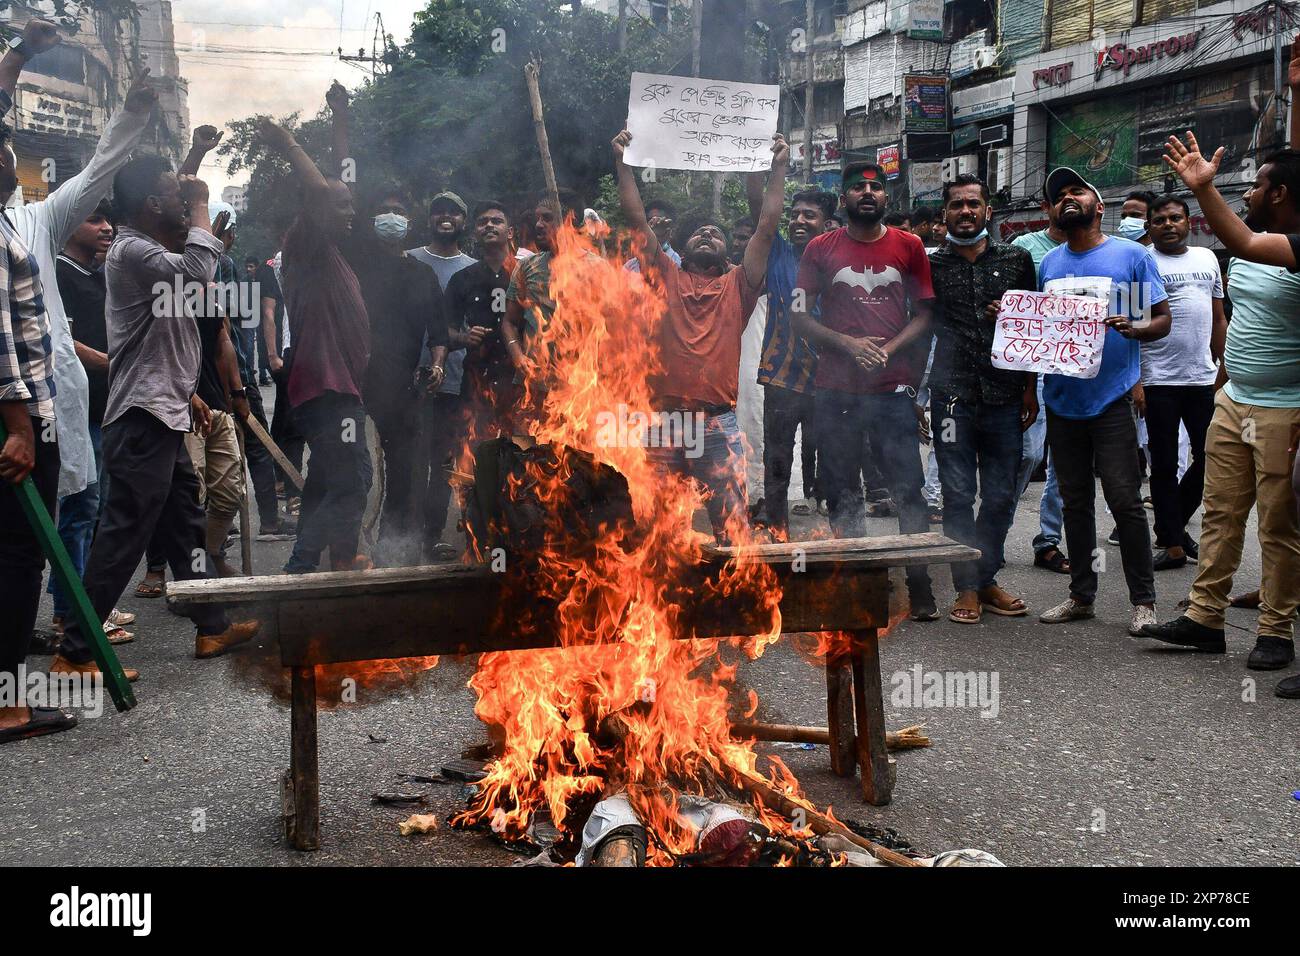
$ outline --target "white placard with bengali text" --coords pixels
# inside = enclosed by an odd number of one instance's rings
[[[664,169],[750,172],[771,168],[771,140],[776,131],[779,108],[779,86],[643,73],[632,73],[627,124],[632,140],[623,157],[627,165]]]
[[[1001,298],[991,355],[992,365],[998,368],[1044,374],[1051,373],[1086,379],[1095,377],[1099,371],[1103,354],[1109,309],[1107,301],[1081,296],[1032,291],[1009,291]]]

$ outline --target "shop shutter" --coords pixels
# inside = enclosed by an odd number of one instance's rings
[[[1054,49],[1081,43],[1089,39],[1091,35],[1091,19],[1093,0],[1049,0],[1048,18],[1050,35],[1049,40],[1049,48]]]
[[[1093,30],[1089,34],[1089,38],[1096,30],[1103,30],[1110,35],[1132,27],[1134,23],[1136,0],[1093,0]]]
[[[1152,24],[1168,18],[1188,16],[1194,13],[1198,6],[1198,0],[1142,0],[1141,24]],[[1205,2],[1200,6],[1207,6]]]
[[[1000,65],[1007,66],[1037,53],[1042,49],[1044,0],[1001,0],[999,7],[998,40],[1002,50]]]
[[[863,42],[846,48],[844,52],[844,107],[846,111],[866,106],[868,102],[868,86],[870,51],[870,44]]]

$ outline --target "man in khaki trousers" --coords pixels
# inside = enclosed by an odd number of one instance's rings
[[[1253,506],[1257,511],[1262,571],[1257,641],[1246,666],[1254,670],[1282,670],[1294,661],[1293,624],[1300,601],[1300,520],[1292,487],[1292,432],[1300,429],[1300,275],[1294,270],[1233,258],[1229,267],[1229,292],[1234,305],[1220,378],[1227,380],[1216,396],[1214,414],[1207,434],[1204,503],[1198,570],[1185,614],[1170,622],[1143,627],[1143,635],[1206,653],[1225,653],[1224,615],[1233,578],[1242,557],[1247,520]],[[1300,233],[1300,153],[1289,150],[1272,155],[1260,166],[1254,183],[1245,195],[1247,225],[1260,232]]]

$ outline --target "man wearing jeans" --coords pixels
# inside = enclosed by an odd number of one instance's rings
[[[1022,458],[1016,486],[1016,501],[1020,500],[1038,466],[1045,461],[1045,481],[1039,504],[1039,533],[1033,538],[1034,566],[1058,573],[1070,574],[1070,563],[1060,549],[1063,533],[1062,506],[1055,465],[1046,449],[1046,410],[1043,400],[1043,378],[1039,375],[1037,386],[1038,417],[1022,435]],[[1065,235],[1056,222],[1054,207],[1045,198],[1041,205],[1048,222],[1048,228],[1015,237],[1011,244],[1028,251],[1032,257],[1036,274],[1047,254],[1065,241]]]
[[[1223,286],[1217,257],[1208,248],[1187,246],[1190,224],[1187,203],[1169,194],[1151,201],[1147,218],[1153,245],[1151,252],[1165,284],[1173,320],[1169,337],[1141,347],[1141,360],[1151,472],[1150,489],[1155,520],[1156,553],[1154,567],[1158,571],[1185,566],[1189,549],[1194,558],[1197,552],[1184,529],[1201,504],[1205,466],[1205,436],[1213,413],[1216,377],[1228,327],[1223,308]],[[1180,424],[1185,426],[1189,438],[1191,462],[1180,480],[1178,476]]]
[[[835,537],[860,537],[866,533],[865,508],[860,476],[864,462],[864,438],[869,438],[898,510],[900,532],[912,534],[929,531],[914,405],[922,357],[914,354],[928,339],[933,295],[929,262],[922,241],[911,233],[887,227],[882,222],[887,206],[884,170],[874,163],[853,163],[842,174],[841,204],[849,224],[811,240],[801,260],[792,310],[795,332],[807,340],[820,356],[815,379],[815,416],[820,452],[819,473],[828,504],[831,527]],[[912,619],[932,621],[938,617],[927,569],[920,565],[906,569]]]
[[[1032,257],[1022,249],[991,241],[987,229],[990,213],[988,188],[977,176],[963,174],[943,186],[946,244],[930,256],[936,305],[934,359],[929,379],[932,429],[943,492],[943,526],[947,536],[981,550],[979,561],[953,564],[952,573],[957,600],[948,618],[959,623],[978,624],[985,610],[1002,616],[1022,616],[1028,612],[1025,603],[996,584],[1006,537],[1014,516],[1016,476],[1021,456],[1021,432],[1038,417],[1036,375],[996,368],[991,363],[995,323],[988,310],[1009,290],[1034,288],[1036,281]],[[981,501],[977,518],[974,512],[977,485]]]
[[[1142,626],[1155,622],[1155,594],[1150,537],[1141,498],[1136,425],[1130,392],[1140,377],[1138,342],[1156,341],[1169,333],[1170,311],[1162,281],[1153,259],[1141,245],[1121,238],[1103,236],[1100,225],[1105,206],[1098,192],[1073,170],[1061,167],[1048,175],[1044,191],[1068,240],[1045,256],[1039,275],[1044,292],[1081,295],[1110,303],[1100,367],[1091,379],[1049,373],[1044,380],[1048,443],[1055,462],[1062,495],[1067,546],[1071,560],[1071,586],[1069,598],[1040,616],[1042,623],[1061,623],[1093,616],[1099,571],[1104,568],[1104,555],[1096,551],[1094,467],[1101,480],[1103,493],[1118,526],[1122,562],[1133,610],[1128,633],[1140,636]]]
[[[624,129],[612,142],[621,207],[629,226],[645,238],[643,272],[661,284],[667,307],[659,332],[661,372],[649,383],[656,412],[704,419],[703,455],[697,458],[689,447],[649,448],[650,460],[661,472],[689,476],[707,489],[706,505],[715,536],[721,544],[729,544],[747,523],[743,446],[734,410],[738,394],[741,339],[763,285],[770,249],[784,205],[784,179],[790,148],[779,134],[773,138],[771,169],[767,175],[759,220],[739,267],[728,262],[729,243],[723,225],[711,220],[681,230],[682,265],[678,267],[660,245],[643,208],[635,176],[623,159],[632,135]]]

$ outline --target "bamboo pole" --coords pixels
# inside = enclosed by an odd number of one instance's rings
[[[549,199],[557,217],[557,223],[563,222],[563,211],[560,205],[557,183],[550,150],[539,86],[539,66],[535,60],[523,66],[528,89],[535,131],[541,156],[545,181]]]
[[[755,723],[737,723],[732,725],[731,733],[734,738],[782,742],[807,743],[830,745],[829,728]],[[898,750],[928,747],[932,744],[929,737],[921,733],[921,725],[916,725],[886,733],[886,744],[889,750]]]

